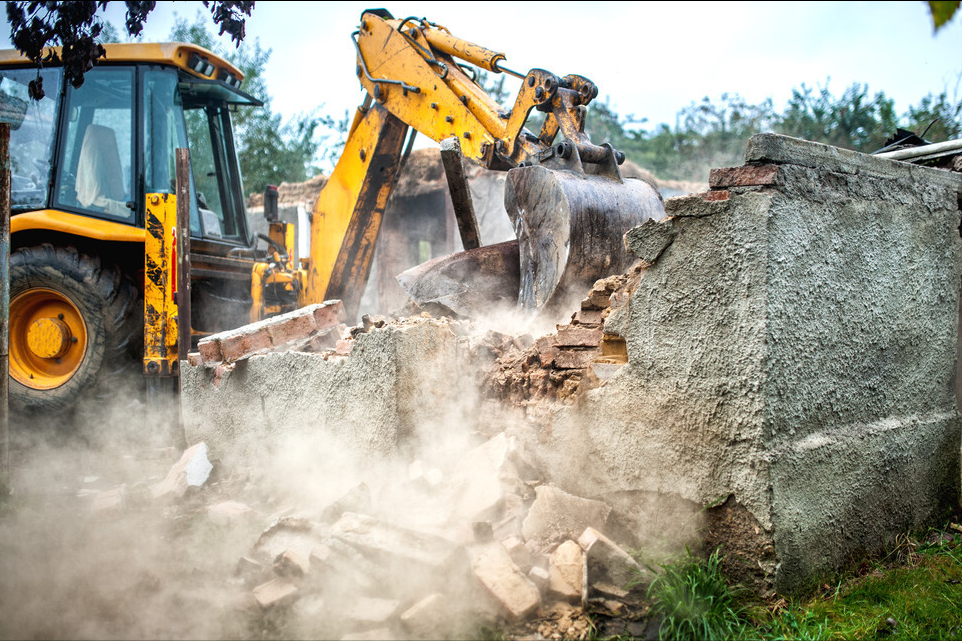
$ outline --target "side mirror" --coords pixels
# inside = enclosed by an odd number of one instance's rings
[[[272,185],[268,185],[265,190],[264,197],[264,213],[265,219],[269,222],[276,222],[278,219],[278,190],[276,186]]]

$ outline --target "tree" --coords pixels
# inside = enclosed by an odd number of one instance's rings
[[[244,90],[265,103],[263,107],[238,109],[234,114],[237,147],[242,173],[248,190],[261,191],[267,184],[278,184],[283,181],[300,182],[317,173],[313,163],[320,145],[317,134],[321,127],[336,127],[332,118],[314,113],[299,116],[284,124],[280,115],[272,112],[270,95],[263,76],[265,67],[271,56],[271,50],[262,48],[259,39],[241,44],[233,51],[224,49],[209,30],[203,16],[198,13],[193,23],[178,17],[171,32],[172,40],[191,42],[208,49],[224,57],[244,74]],[[206,127],[199,114],[187,113],[188,129]]]
[[[794,89],[786,111],[779,119],[776,131],[792,136],[868,153],[874,152],[884,146],[885,140],[896,130],[897,120],[893,101],[882,92],[870,97],[867,85],[854,83],[838,98],[832,95],[827,84],[816,93],[804,84],[799,88]]]
[[[82,85],[84,76],[105,54],[100,37],[104,29],[104,22],[98,14],[106,8],[108,0],[77,0],[73,1],[8,1],[6,5],[8,21],[11,26],[11,39],[16,49],[37,65],[38,75],[29,85],[30,96],[38,100],[44,96],[40,72],[45,62],[62,63],[66,79],[76,88]],[[248,0],[204,0],[203,4],[210,10],[214,23],[220,26],[220,34],[228,33],[238,46],[245,37],[245,16],[250,16],[255,2]],[[126,30],[129,36],[138,36],[142,31],[144,22],[157,3],[153,1],[126,0]],[[51,47],[60,47],[59,53]]]

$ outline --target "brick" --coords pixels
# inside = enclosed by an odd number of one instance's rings
[[[299,310],[283,317],[278,317],[267,324],[267,330],[273,346],[278,347],[289,343],[307,338],[316,331],[316,327],[314,317],[310,310]]]
[[[309,559],[297,551],[291,550],[286,550],[276,556],[272,565],[273,572],[279,576],[299,578],[304,576],[310,572],[310,564]]]
[[[198,352],[204,364],[211,367],[223,361],[223,357],[221,353],[220,345],[217,339],[211,337],[207,337],[198,341]]]
[[[726,189],[721,189],[719,190],[713,190],[696,194],[698,196],[704,200],[709,202],[724,201],[729,199],[730,195],[730,191]]]
[[[325,301],[325,302],[316,306],[311,306],[316,328],[323,329],[333,327],[347,320],[341,300]]]
[[[601,310],[579,310],[572,315],[572,323],[577,325],[592,326],[596,326],[601,324],[603,320],[603,314]]]
[[[603,290],[599,290],[593,289],[586,298],[581,301],[581,310],[592,311],[598,311],[603,310],[608,307],[609,303],[610,292]]]
[[[587,368],[595,357],[599,355],[598,350],[559,350],[554,359],[554,367],[558,369],[580,369]]]
[[[198,352],[189,352],[187,360],[190,365],[195,367],[203,365],[204,361],[202,355]]]
[[[355,624],[368,625],[375,625],[389,623],[395,618],[399,611],[400,601],[392,599],[361,597],[355,599],[352,606],[345,613],[346,618]]]
[[[275,579],[255,587],[252,592],[255,599],[262,609],[268,609],[293,602],[297,597],[298,587],[286,579]]]
[[[709,186],[713,189],[717,188],[747,186],[772,185],[776,182],[778,167],[774,165],[746,166],[739,167],[717,168],[711,169],[709,177]]]
[[[235,331],[219,335],[219,341],[222,360],[229,363],[244,359],[256,354],[270,351],[273,346],[266,326],[259,324],[249,325]]]
[[[207,456],[207,446],[202,441],[184,451],[179,461],[172,466],[164,480],[151,486],[151,493],[154,499],[171,496],[178,497],[183,496],[189,486],[200,486],[206,481],[213,467]]]
[[[556,347],[597,347],[603,338],[603,333],[601,329],[583,328],[568,326],[558,332],[553,342]]]

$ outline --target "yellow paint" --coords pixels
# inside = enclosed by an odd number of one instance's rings
[[[28,290],[17,295],[10,301],[9,348],[9,364],[10,376],[19,383],[31,389],[42,390],[52,389],[64,384],[74,375],[86,355],[87,339],[87,330],[80,311],[72,301],[61,293],[52,290],[38,288]],[[61,334],[58,345],[57,331]]]
[[[176,197],[171,194],[148,194],[146,211],[144,299],[145,314],[144,339],[144,372],[149,375],[167,376],[176,372],[178,359],[178,316],[174,293],[176,282],[173,272],[176,216]]]
[[[213,52],[193,44],[176,42],[172,43],[119,43],[103,45],[106,51],[106,60],[112,62],[141,62],[173,65],[196,77],[205,78],[218,78],[220,70],[228,71],[243,81],[244,75],[240,70]],[[211,76],[204,76],[188,68],[187,64],[192,53],[196,53],[215,66],[215,70]],[[31,64],[30,61],[16,50],[0,50],[0,66]],[[60,47],[47,48],[60,54]]]
[[[47,209],[17,214],[11,218],[11,236],[21,231],[32,230],[56,231],[98,240],[124,242],[144,242],[145,234],[144,229],[121,223],[105,220],[54,210]]]
[[[265,275],[270,266],[266,263],[260,262],[254,264],[252,269],[251,290],[252,305],[251,305],[249,318],[250,322],[255,322],[261,320],[264,316],[265,312],[264,307],[264,295],[263,295]]]

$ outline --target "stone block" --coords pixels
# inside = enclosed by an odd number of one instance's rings
[[[576,537],[588,527],[605,528],[611,508],[605,503],[572,495],[552,485],[542,485],[535,488],[536,498],[530,508],[522,526],[522,530],[526,540],[549,541]]]
[[[503,613],[511,620],[516,621],[527,617],[535,612],[541,605],[541,595],[538,589],[513,562],[501,543],[491,543],[486,545],[469,548],[472,573],[495,601]]]

